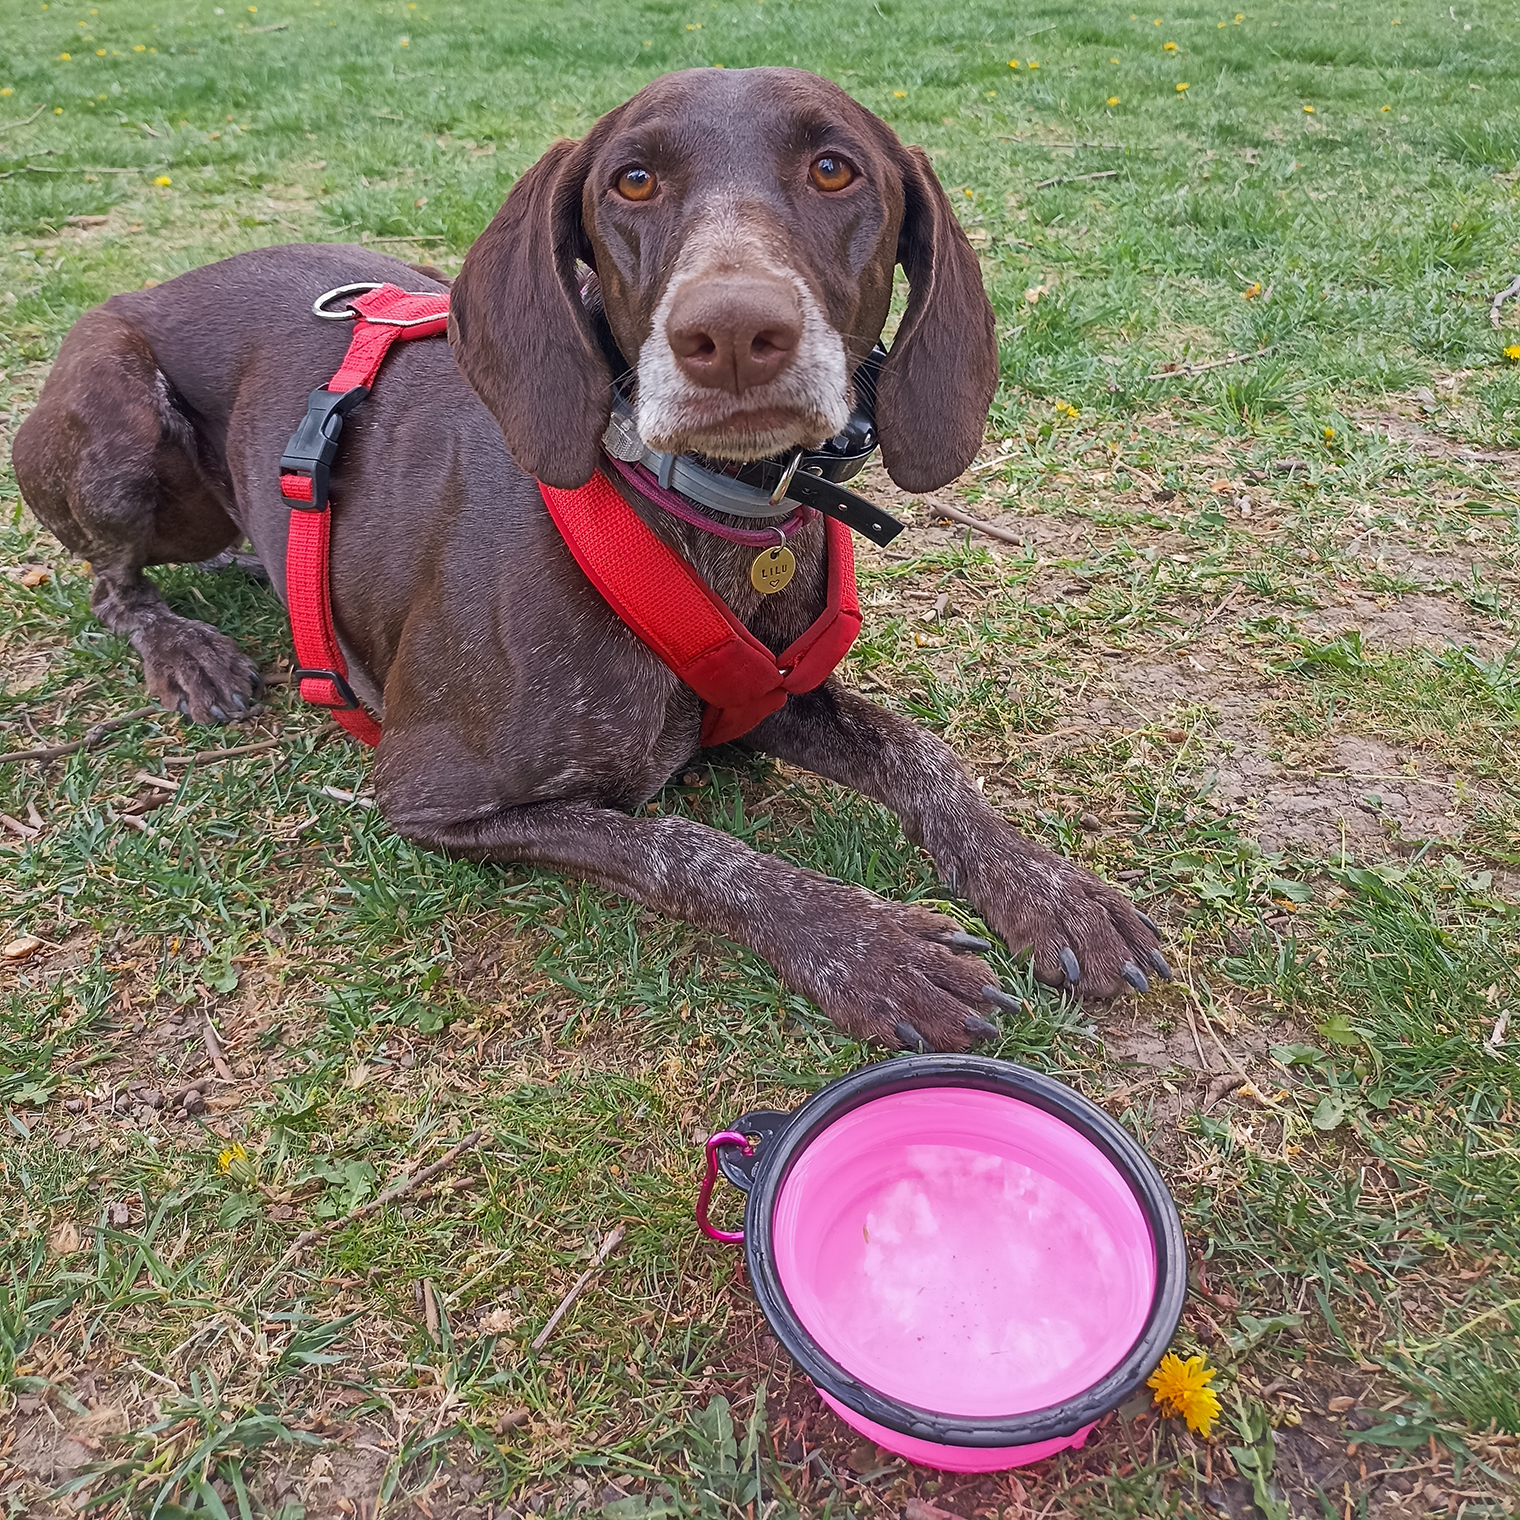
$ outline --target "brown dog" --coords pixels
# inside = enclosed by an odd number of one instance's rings
[[[877,417],[886,468],[904,490],[928,491],[958,476],[979,448],[998,365],[993,320],[974,256],[925,155],[830,83],[796,70],[694,71],[663,77],[527,170],[468,256],[453,289],[450,343],[423,341],[394,350],[373,396],[350,417],[334,472],[333,608],[356,691],[385,723],[374,776],[383,813],[409,840],[469,858],[529,862],[573,873],[754,948],[846,1030],[912,1048],[959,1048],[996,1032],[985,1013],[1011,1004],[978,952],[988,948],[945,919],[797,868],[688,819],[632,815],[698,748],[700,702],[616,617],[571,559],[534,482],[577,488],[597,470],[615,370],[635,376],[638,429],[655,449],[748,460],[829,438],[850,413],[853,374],[883,329],[897,263],[910,282],[908,306],[881,377]],[[308,245],[259,250],[108,301],[76,323],[13,450],[18,481],[35,515],[93,566],[95,613],[139,650],[151,694],[200,722],[243,716],[260,690],[256,667],[223,633],[170,612],[142,571],[149,564],[207,559],[245,535],[282,588],[289,514],[277,487],[279,455],[312,390],[334,373],[349,330],[311,317],[314,297],[352,280],[440,289],[402,262],[356,247]],[[944,743],[832,681],[770,715],[741,742],[854,787],[895,810],[947,879],[1045,980],[1103,998],[1167,972],[1151,922],[1092,874],[1025,840],[990,808]],[[761,598],[746,574],[754,555],[628,499],[770,649],[783,650],[821,611],[827,574],[818,520],[792,540],[799,568],[786,592]]]

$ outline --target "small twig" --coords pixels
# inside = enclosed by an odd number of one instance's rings
[[[152,714],[161,713],[162,709],[156,705],[142,707],[122,716],[99,723],[91,727],[80,739],[59,745],[25,751],[17,751],[0,755],[0,764],[37,760],[50,760],[95,747],[112,731]]]
[[[280,747],[284,740],[275,738],[236,747],[185,754],[163,756],[163,763],[172,766],[184,766],[199,763],[207,763],[267,752]]]
[[[219,1076],[225,1081],[231,1082],[235,1080],[232,1070],[225,1058],[219,1038],[208,1014],[203,1020],[202,1040],[208,1055]]]
[[[37,828],[29,826],[5,813],[0,813],[0,825],[16,834],[24,841],[28,841],[35,837],[41,831]]]
[[[290,26],[289,20],[274,24],[246,29],[245,35],[274,32],[286,29]]]
[[[1016,457],[1019,451],[1013,450],[998,456],[991,460],[972,465],[967,473],[975,474],[1004,463]]]
[[[431,1278],[425,1278],[422,1283],[422,1294],[426,1328],[429,1339],[436,1345],[439,1341],[439,1330],[440,1326],[439,1311],[435,1288]]]
[[[370,1215],[396,1199],[419,1188],[448,1169],[461,1154],[474,1146],[483,1138],[485,1131],[477,1127],[451,1147],[435,1162],[404,1178],[372,1200],[353,1209],[345,1216],[301,1233],[249,1297],[248,1302],[253,1302],[307,1246]]]
[[[585,1270],[562,1299],[543,1329],[532,1343],[531,1350],[535,1353],[540,1351],[563,1316],[568,1310],[610,1253],[624,1237],[625,1229],[621,1224],[611,1230],[602,1242],[591,1265]]]
[[[44,104],[39,106],[28,118],[20,119],[0,124],[0,132],[5,132],[28,125],[38,117],[45,108]]]
[[[1189,376],[1220,368],[1253,361],[1265,356],[1276,347],[1274,343],[1251,353],[1230,355],[1225,357],[1193,365],[1161,370],[1149,374],[1145,378],[1150,381]]]
[[[1185,1002],[1184,1007],[1202,1070],[1207,1074],[1210,1070],[1210,1063],[1203,1049],[1201,1041],[1191,1007]],[[1238,1079],[1242,1084],[1246,1079],[1242,1073]]]
[[[1121,171],[1115,170],[1107,170],[1073,176],[1055,177],[1038,183],[1035,188],[1040,189],[1062,184],[1117,177]]]
[[[1520,299],[1520,274],[1510,284],[1493,297],[1490,310],[1490,319],[1492,327],[1496,329],[1500,326],[1501,318],[1501,307],[1506,300],[1513,298]]]
[[[431,243],[448,241],[445,235],[403,235],[399,236],[370,237],[364,240],[370,244],[413,242],[418,243]]]
[[[984,521],[953,507],[935,504],[933,510],[937,516],[947,518],[995,539],[1022,547],[1024,542],[1022,536],[1015,532]]]

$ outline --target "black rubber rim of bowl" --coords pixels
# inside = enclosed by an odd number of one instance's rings
[[[756,1113],[757,1126],[738,1120],[735,1128],[764,1136],[751,1168],[740,1161],[722,1168],[733,1182],[752,1181],[745,1216],[746,1255],[753,1291],[775,1336],[818,1388],[863,1417],[896,1432],[936,1444],[975,1448],[1024,1446],[1072,1435],[1112,1410],[1141,1385],[1157,1365],[1177,1330],[1186,1293],[1186,1247],[1175,1205],[1151,1159],[1116,1121],[1069,1087],[1017,1064],[976,1056],[926,1055],[903,1057],[861,1069],[822,1088],[790,1116]],[[852,1376],[822,1350],[794,1313],[780,1281],[771,1247],[771,1222],[779,1193],[798,1157],[825,1127],[864,1104],[908,1089],[956,1085],[1012,1096],[1055,1115],[1097,1145],[1129,1185],[1149,1224],[1156,1252],[1156,1285],[1150,1312],[1135,1342],[1119,1363],[1099,1381],[1062,1403],[1006,1417],[957,1416],[923,1409],[892,1398]]]

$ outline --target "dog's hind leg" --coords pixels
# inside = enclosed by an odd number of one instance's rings
[[[16,435],[12,459],[23,498],[39,520],[71,550],[88,560],[95,580],[91,607],[105,627],[128,638],[143,660],[147,689],[162,704],[199,722],[232,721],[246,714],[262,686],[256,666],[230,638],[207,625],[172,612],[143,571],[146,565],[205,560],[242,537],[223,503],[231,497],[205,469],[198,437],[142,334],[105,308],[82,317],[66,338],[37,405]]]

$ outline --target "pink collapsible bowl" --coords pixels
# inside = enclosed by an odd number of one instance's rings
[[[698,1204],[698,1221],[711,1237],[744,1243],[752,1288],[775,1335],[839,1417],[889,1451],[924,1466],[959,1472],[988,1472],[1024,1465],[1083,1442],[1095,1423],[1144,1383],[1175,1334],[1186,1290],[1185,1243],[1176,1209],[1153,1163],[1117,1121],[1060,1082],[1010,1063],[975,1056],[909,1056],[865,1068],[824,1087],[793,1113],[750,1112],[708,1142],[709,1167]],[[717,1170],[748,1194],[743,1233],[716,1230],[706,1216]]]

